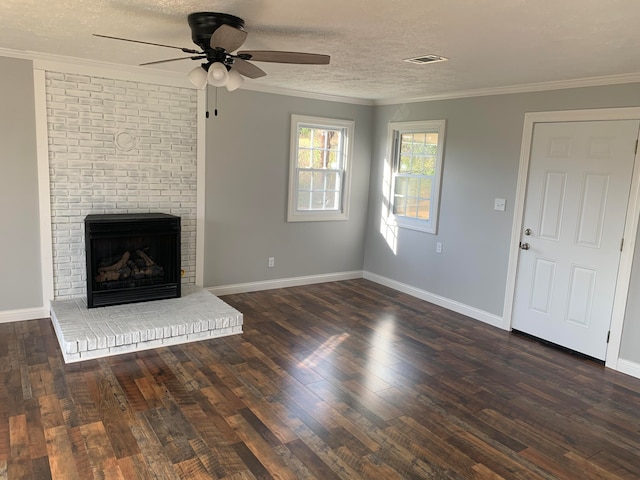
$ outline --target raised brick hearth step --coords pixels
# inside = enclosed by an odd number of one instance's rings
[[[194,287],[183,287],[182,297],[172,299],[88,309],[85,297],[66,300],[56,300],[51,303],[51,317],[61,348],[65,362],[68,363],[201,340],[242,333],[243,315],[207,290]]]

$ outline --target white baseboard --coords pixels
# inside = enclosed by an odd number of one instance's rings
[[[363,278],[363,271],[349,271],[336,273],[294,277],[237,284],[226,285],[213,287],[208,287],[207,290],[218,296],[241,293],[245,293],[279,288],[283,288],[321,283],[354,279]]]
[[[364,278],[442,307],[488,324],[498,328],[508,330],[504,325],[504,318],[458,302],[376,274],[365,271],[351,271],[326,274],[286,278],[264,281],[208,287],[207,290],[218,296],[258,291],[336,281]]]
[[[496,315],[429,292],[367,271],[363,271],[363,278],[394,289],[450,310],[459,313],[501,329],[508,330],[505,326],[503,318]]]
[[[48,308],[43,306],[43,307],[34,308],[16,309],[17,310],[0,311],[0,323],[5,323],[37,319],[46,318],[50,318],[50,313]]]
[[[640,378],[640,364],[635,362],[619,358],[617,364],[617,371],[627,374],[636,378]]]

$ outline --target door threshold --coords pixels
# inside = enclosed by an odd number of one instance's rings
[[[597,363],[603,366],[605,365],[605,361],[568,348],[541,338],[512,328],[511,332],[516,335],[524,337],[544,345],[569,354],[577,357]]]

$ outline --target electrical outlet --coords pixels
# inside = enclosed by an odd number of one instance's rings
[[[275,258],[273,257],[269,257],[268,260],[268,268],[272,268],[275,267]]]
[[[442,252],[442,244],[441,242],[437,242],[436,245],[436,253],[441,254]]]

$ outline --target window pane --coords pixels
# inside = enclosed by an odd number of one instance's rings
[[[411,172],[410,173],[418,175],[422,174],[425,168],[426,159],[424,156],[420,155],[421,156],[415,156],[413,160]]]
[[[312,202],[311,208],[314,210],[320,210],[324,209],[324,192],[312,192],[312,198],[311,196]]]
[[[416,218],[418,215],[418,199],[414,197],[408,197],[407,200],[406,213],[405,215],[409,217]]]
[[[410,152],[411,150],[412,145],[414,141],[413,138],[413,134],[409,133],[406,133],[401,135],[401,151],[404,152]]]
[[[298,174],[298,189],[301,190],[310,190],[311,188],[311,172],[307,171],[300,171]]]
[[[338,130],[332,130],[329,137],[328,148],[332,149],[333,150],[338,150],[341,148],[342,136],[342,132]]]
[[[313,148],[326,148],[327,137],[328,133],[327,130],[321,129],[313,129],[312,144]]]
[[[406,195],[409,197],[418,197],[419,195],[419,191],[420,179],[418,178],[409,178],[408,181],[408,186]]]
[[[333,169],[337,169],[341,168],[340,156],[339,152],[335,151],[332,151],[328,153],[327,164],[327,168]]]
[[[326,175],[327,182],[326,183],[326,188],[329,189],[334,190],[338,190],[340,187],[339,179],[339,175],[335,172],[328,172]]]
[[[300,210],[309,210],[309,208],[310,192],[300,191],[298,192],[298,196],[297,209]]]
[[[419,173],[421,173],[425,175],[431,175],[431,176],[435,175],[436,159],[434,156],[431,156],[425,159],[422,171]]]
[[[338,204],[337,192],[333,191],[329,191],[326,193],[324,209],[336,209]]]
[[[307,148],[311,146],[311,137],[312,129],[311,129],[307,127],[303,127],[298,129],[298,143],[299,147],[305,147]]]
[[[325,188],[325,176],[326,174],[322,172],[313,172],[312,177],[312,189],[315,190],[324,190]]]
[[[410,155],[403,154],[400,158],[399,172],[402,173],[407,173],[410,171],[411,167],[411,157]]]
[[[429,220],[430,218],[430,205],[431,203],[429,199],[420,199],[419,203],[418,218],[419,218],[423,220]]]
[[[320,169],[325,168],[324,163],[324,152],[321,150],[313,150],[312,153],[312,163],[311,167],[315,169]]]
[[[406,177],[398,177],[396,178],[395,187],[395,196],[404,196],[407,194],[408,178]]]
[[[393,213],[399,215],[405,215],[406,213],[406,202],[405,197],[404,197],[400,195],[395,195],[394,198],[394,206]]]
[[[298,157],[297,166],[301,168],[307,168],[311,167],[311,151],[307,149],[299,149],[298,152]]]
[[[429,178],[421,178],[420,183],[419,196],[423,198],[427,198],[427,199],[431,198],[432,186],[433,179]]]
[[[412,147],[414,152],[419,153],[423,151],[423,147],[426,141],[426,134],[424,133],[414,133],[412,136]]]

